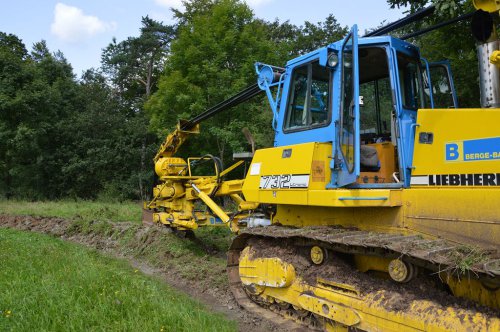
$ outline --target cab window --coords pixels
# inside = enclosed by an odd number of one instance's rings
[[[311,63],[298,67],[294,70],[290,90],[289,101],[285,118],[284,131],[290,131],[301,130],[316,127],[322,127],[329,124],[331,116],[330,107],[331,75],[330,70],[319,65],[318,60]]]
[[[398,52],[397,58],[398,64],[400,85],[403,104],[403,108],[416,110],[424,107],[422,88],[420,65],[419,60]]]
[[[432,94],[433,98],[434,108],[452,108],[457,106],[455,104],[453,90],[451,86],[450,77],[446,65],[430,65],[430,74],[432,82]],[[424,70],[424,89],[426,100],[430,100],[429,86],[428,82],[427,70]]]

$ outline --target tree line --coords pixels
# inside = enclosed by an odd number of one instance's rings
[[[239,0],[188,0],[183,11],[174,10],[175,25],[168,25],[143,16],[139,36],[119,41],[113,39],[101,53],[101,67],[89,69],[77,78],[61,51],[51,52],[44,41],[36,42],[30,51],[16,35],[0,31],[0,196],[11,198],[38,199],[56,199],[65,197],[91,199],[147,199],[154,181],[152,158],[165,135],[174,128],[179,119],[188,119],[234,94],[256,81],[254,66],[256,61],[282,66],[290,59],[343,38],[349,27],[340,25],[331,13],[324,21],[316,23],[306,22],[300,26],[276,20],[270,22],[257,18],[246,4]],[[201,136],[191,141],[181,153],[200,155],[207,153],[217,154],[229,164],[233,152],[247,150],[246,141],[240,129],[248,127],[259,147],[272,145],[271,113],[266,98],[255,99],[203,123]],[[464,79],[456,83],[466,104],[478,98],[470,79],[475,75],[472,64],[464,65],[474,54],[474,41],[448,37],[442,46],[435,42],[439,35],[429,35],[430,42],[429,59],[446,57],[458,62],[458,71]],[[389,5],[413,4],[410,10],[418,10],[429,1],[389,1]],[[465,9],[461,1],[450,1]]]

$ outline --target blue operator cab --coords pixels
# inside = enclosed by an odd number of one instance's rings
[[[330,166],[333,174],[328,188],[349,187],[408,187],[410,183],[414,138],[417,110],[421,108],[443,108],[458,107],[449,65],[444,62],[430,64],[421,57],[418,47],[390,36],[362,38],[357,37],[357,27],[353,26],[349,34],[342,40],[291,60],[282,68],[257,63],[256,68],[259,75],[259,86],[266,91],[273,112],[274,146],[279,147],[312,142],[332,142]]]

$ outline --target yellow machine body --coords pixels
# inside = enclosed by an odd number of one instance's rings
[[[155,158],[159,183],[153,190],[154,198],[144,205],[157,223],[182,231],[193,230],[201,226],[227,225],[237,234],[228,253],[228,274],[232,292],[240,305],[255,309],[256,303],[295,321],[321,322],[325,331],[500,331],[500,155],[500,109],[418,109],[424,102],[426,92],[409,89],[418,86],[425,90],[423,81],[408,83],[422,73],[409,71],[419,67],[419,53],[415,46],[388,37],[369,39],[359,43],[359,69],[346,59],[357,59],[355,32],[354,28],[345,40],[288,62],[286,69],[259,64],[259,87],[267,92],[273,109],[276,146],[255,151],[245,179],[227,181],[222,178],[241,164],[237,163],[223,171],[214,157],[214,172],[209,175],[194,175],[192,167],[207,157],[183,159],[173,156],[189,135],[199,133],[199,127],[180,126],[166,138]],[[404,310],[386,305],[390,298],[403,297],[407,289],[400,285],[417,280],[426,282]],[[426,297],[429,283],[444,295],[471,301],[461,305],[439,304]],[[375,93],[378,105],[370,111],[370,91],[377,91],[384,79],[392,88]],[[378,280],[391,280],[401,286],[395,294],[377,285]],[[475,1],[475,5],[493,12],[499,9],[499,1]],[[336,275],[337,262],[353,269],[340,282]],[[371,284],[364,287],[353,281],[356,273],[371,278]],[[218,199],[225,196],[235,202],[232,209],[225,207]],[[283,95],[274,97],[271,88],[283,85]],[[376,124],[359,122],[368,116],[378,119]],[[376,153],[376,164],[369,159]],[[364,97],[356,88],[364,88]],[[361,106],[362,97],[369,101]]]
[[[412,187],[403,189],[375,188],[349,189],[326,189],[331,176],[329,165],[332,146],[328,143],[309,143],[257,150],[242,188],[245,199],[255,202],[278,205],[273,221],[280,224],[300,227],[318,225],[340,225],[376,231],[390,231],[419,234],[432,237],[442,237],[453,241],[498,248],[500,236],[500,155],[500,145],[497,154],[491,153],[491,159],[479,152],[474,156],[465,155],[462,160],[446,161],[446,144],[457,143],[473,139],[500,138],[500,110],[461,109],[455,110],[419,110],[415,140],[414,167],[412,174]],[[276,183],[273,189],[273,181],[280,181],[283,174],[301,174],[304,188],[282,188]],[[466,181],[476,179],[476,185],[459,185],[447,179],[459,178],[464,174]],[[434,138],[432,144],[418,142],[420,133],[432,133]],[[284,149],[292,150],[291,157],[281,158]],[[437,176],[447,180],[438,185],[434,180]],[[482,156],[484,160],[471,160]],[[456,154],[463,154],[462,150],[457,150]],[[272,183],[265,186],[266,181]]]
[[[423,242],[443,239],[462,246],[469,246],[498,252],[500,243],[500,145],[490,144],[500,142],[500,110],[462,109],[418,110],[414,147],[411,187],[404,188],[384,187],[384,182],[358,181],[356,188],[343,188],[327,189],[331,174],[330,166],[332,143],[308,143],[257,150],[242,188],[246,200],[277,206],[272,219],[272,224],[306,229],[321,226],[332,226],[365,231],[369,234],[395,234],[421,238]],[[280,256],[252,258],[251,245],[247,245],[239,258],[239,276],[244,287],[256,289],[255,298],[266,303],[286,303],[336,322],[325,329],[341,330],[353,327],[369,331],[498,331],[500,320],[450,307],[440,307],[429,301],[413,301],[409,312],[392,313],[381,305],[382,293],[365,294],[348,284],[340,284],[317,277],[316,282],[307,282],[295,272],[293,264],[284,262]],[[439,276],[455,296],[467,298],[493,308],[500,308],[500,291],[498,285],[490,287],[475,279],[451,277],[443,272]],[[353,254],[357,271],[387,274],[391,268],[389,258]],[[388,163],[390,169],[394,164],[394,149],[390,142],[377,146],[380,159]],[[480,142],[471,146],[477,150],[471,156],[470,147],[466,141]],[[367,172],[361,175],[373,178],[373,173]],[[381,167],[377,174],[388,173]],[[283,180],[291,182],[283,187]]]
[[[500,229],[500,146],[495,148],[468,155],[467,141],[500,140],[500,110],[463,109],[459,110],[419,110],[415,130],[412,178],[410,188],[392,186],[397,168],[396,148],[389,142],[369,144],[376,149],[382,164],[375,172],[362,172],[354,188],[327,188],[332,177],[331,160],[332,144],[314,142],[256,150],[245,180],[222,181],[218,180],[241,164],[237,163],[223,171],[215,168],[215,174],[208,176],[194,176],[191,169],[192,161],[200,158],[181,159],[165,153],[157,158],[156,171],[162,182],[154,188],[154,199],[145,206],[153,212],[153,221],[180,230],[193,230],[201,226],[229,226],[236,233],[259,206],[275,206],[270,221],[274,225],[304,229],[321,226],[341,227],[376,235],[417,237],[423,241],[443,239],[456,244],[494,251],[499,249]],[[407,311],[396,311],[387,307],[386,302],[395,295],[385,290],[367,292],[347,282],[343,284],[318,274],[314,281],[306,280],[297,272],[295,266],[278,255],[267,257],[254,257],[252,245],[244,245],[241,251],[230,250],[229,261],[235,264],[228,269],[232,285],[241,284],[259,302],[293,309],[299,313],[308,313],[325,320],[324,330],[345,331],[352,327],[368,331],[499,331],[500,320],[464,308],[444,307],[427,300],[412,300]],[[500,306],[500,291],[495,280],[491,284],[472,278],[460,278],[438,270],[439,277],[455,297],[464,297],[497,310]],[[355,252],[351,258],[357,271],[387,277],[392,273],[397,275],[405,265],[398,266],[393,258]],[[320,241],[310,249],[314,264],[322,264],[329,258]],[[225,210],[217,204],[216,197],[229,196],[238,208],[238,212]],[[202,201],[207,208],[200,210],[196,201]]]

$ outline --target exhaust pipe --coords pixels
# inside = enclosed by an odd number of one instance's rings
[[[480,100],[482,108],[500,108],[500,69],[496,65],[491,63],[490,59],[494,52],[500,50],[500,41],[496,40],[477,45],[477,51],[479,66],[480,88]]]
[[[498,12],[499,4],[495,1],[481,1],[477,0],[473,2],[477,9],[472,18],[472,33],[474,37],[478,42],[476,47],[479,67],[480,91],[480,102],[482,108],[496,108],[500,107],[500,68],[495,64],[497,55],[500,48],[500,42],[494,27],[492,13]]]

